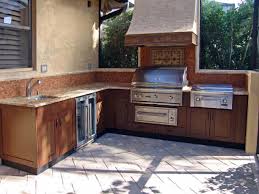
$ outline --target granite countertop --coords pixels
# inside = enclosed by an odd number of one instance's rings
[[[11,105],[18,106],[35,108],[45,106],[54,103],[78,97],[101,91],[108,89],[118,89],[127,90],[131,89],[131,85],[128,83],[104,83],[100,82],[102,83],[95,83],[82,85],[75,87],[64,88],[55,90],[47,91],[43,93],[40,94],[42,95],[49,96],[51,97],[43,100],[34,101],[36,100],[31,100],[25,97],[16,97],[4,99],[0,99],[0,104],[7,105]],[[235,88],[234,91],[234,95],[248,95],[248,93],[245,89],[239,88]],[[190,92],[192,88],[190,87],[184,87],[182,92]]]
[[[81,86],[65,88],[54,90],[44,92],[39,95],[50,96],[50,98],[42,100],[34,101],[36,100],[31,100],[25,97],[20,96],[18,97],[8,98],[4,99],[0,99],[0,104],[7,105],[11,105],[18,106],[35,108],[45,106],[54,103],[82,96],[101,91],[108,89],[117,89],[128,90],[131,88],[130,84],[126,83],[92,83],[94,84],[79,85]]]

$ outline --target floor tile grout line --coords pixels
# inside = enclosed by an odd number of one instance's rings
[[[127,182],[123,176],[122,175],[122,174],[119,169],[115,166],[115,167],[117,171],[120,175],[124,181],[125,182]]]
[[[85,175],[88,180],[90,180],[89,176],[88,175],[87,171],[84,165],[82,165],[84,172]]]
[[[101,183],[97,175],[98,174],[94,174],[95,177],[102,191],[104,191],[104,188],[103,188]]]
[[[185,193],[187,192],[184,190],[182,189],[184,188],[182,188],[169,177],[167,177],[170,182],[172,182],[176,187],[177,185],[177,188],[181,190]]]

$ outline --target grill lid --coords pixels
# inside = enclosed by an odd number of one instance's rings
[[[193,91],[210,92],[220,92],[229,93],[233,93],[233,86],[229,84],[197,84],[196,86],[195,84],[192,88]]]
[[[134,74],[132,82],[132,85],[136,87],[140,87],[159,88],[181,88],[188,84],[187,83],[187,78],[186,74],[187,68],[185,67],[150,67],[146,68],[138,68]]]

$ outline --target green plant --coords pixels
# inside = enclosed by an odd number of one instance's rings
[[[202,0],[201,25],[201,55],[200,60],[202,69],[241,69],[245,70],[250,68],[252,64],[250,64],[252,44],[251,35],[252,35],[253,19],[253,0],[247,0],[242,2],[239,7],[231,9],[227,11],[223,11],[223,6],[219,3],[214,1],[208,0]]]
[[[132,17],[133,12],[134,11],[130,10],[116,17],[107,20],[102,24],[103,29],[101,41],[100,65],[100,67],[111,68],[120,68],[137,67],[137,61],[138,63],[137,54],[137,48],[135,47],[125,47],[124,45],[125,35],[129,27]]]

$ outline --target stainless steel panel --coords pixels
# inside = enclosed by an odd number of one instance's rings
[[[197,84],[192,87],[192,91],[210,92],[214,92],[227,93],[233,93],[233,86],[229,84]]]
[[[190,106],[193,107],[201,107],[208,108],[223,109],[232,110],[233,99],[233,95],[232,94],[216,93],[209,92],[205,93],[199,92],[191,92],[191,101]]]
[[[135,122],[149,123],[154,124],[168,125],[177,126],[177,109],[160,108],[154,107],[135,106]]]
[[[182,91],[180,90],[172,90],[174,91],[166,90],[153,90],[153,93],[152,90],[134,89],[132,89],[131,92],[131,101],[132,103],[151,104],[175,106],[181,106],[182,104]]]
[[[178,113],[177,109],[170,109],[169,112],[169,124],[175,126],[177,126],[178,122],[177,123],[178,117]]]
[[[84,96],[77,98],[76,99],[77,104],[75,105],[77,106],[76,111],[76,115],[77,115],[76,119],[77,143],[77,147],[78,147],[87,143],[95,139],[96,133],[96,94],[92,94],[90,95]]]
[[[197,84],[199,85],[195,85],[192,87],[191,96],[191,107],[201,107],[208,108],[225,109],[232,110],[233,98],[233,89],[232,85],[226,84]]]

